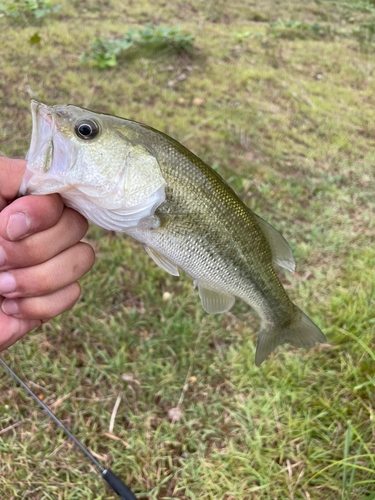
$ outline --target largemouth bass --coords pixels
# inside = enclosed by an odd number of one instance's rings
[[[326,342],[325,334],[289,299],[273,267],[280,266],[294,272],[295,265],[292,252],[286,240],[270,225],[249,209],[221,177],[204,162],[172,138],[146,125],[116,117],[97,113],[69,105],[47,106],[32,100],[33,130],[26,171],[20,191],[20,195],[60,193],[66,205],[75,209],[92,222],[106,229],[124,232],[142,243],[155,263],[169,273],[178,276],[180,268],[194,279],[204,310],[210,313],[221,313],[230,310],[237,296],[248,303],[259,315],[262,321],[257,346],[255,362],[258,367],[275,347],[286,342],[298,347],[312,348],[316,342]]]

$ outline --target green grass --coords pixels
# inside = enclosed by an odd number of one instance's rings
[[[276,2],[263,0],[256,3],[188,0],[182,2],[91,0],[61,2],[62,9],[36,24],[0,19],[0,149],[9,155],[24,156],[31,134],[29,102],[32,97],[50,104],[70,103],[144,122],[170,134],[217,169],[249,207],[274,225],[291,242],[298,270],[281,277],[292,299],[323,329],[331,343],[309,351],[280,347],[259,370],[254,364],[255,343],[260,324],[247,305],[238,300],[230,313],[213,317],[204,313],[188,276],[175,279],[156,267],[136,241],[92,227],[87,237],[95,247],[98,259],[92,272],[82,280],[83,294],[75,308],[16,344],[2,356],[56,412],[73,433],[145,499],[306,500],[375,500],[375,223],[374,212],[375,114],[374,45],[360,42],[358,31],[373,19],[364,2],[305,1]],[[0,428],[19,425],[0,434],[0,490],[6,499],[115,499],[100,477],[94,475],[89,463],[15,384],[2,372],[0,380]],[[80,56],[97,37],[122,38],[131,28],[142,29],[149,23],[173,27],[194,35],[194,52],[185,55],[167,51],[120,57],[115,69],[100,71],[80,62]],[[167,413],[181,401],[181,421],[171,424]],[[122,396],[112,433],[108,431],[117,396]],[[309,27],[317,23],[325,26],[322,36],[299,26]],[[37,32],[41,42],[29,43]]]

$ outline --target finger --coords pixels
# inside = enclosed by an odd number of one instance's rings
[[[1,327],[0,332],[0,352],[6,349],[12,345],[27,333],[40,326],[42,322],[39,320],[32,320],[20,319],[4,314],[0,308],[0,323]],[[3,301],[0,297],[0,306]]]
[[[1,157],[0,160],[0,211],[6,206],[8,202],[12,200],[17,196],[26,167],[27,160],[17,159],[18,160]]]
[[[47,295],[57,291],[67,286],[83,277],[91,268],[95,261],[95,254],[91,246],[85,243],[78,243],[51,259],[41,264],[31,267],[0,273],[0,294],[8,298],[30,297]]]
[[[54,293],[40,297],[36,297],[15,299],[5,299],[1,305],[2,309],[4,313],[19,319],[36,320],[40,318],[47,319],[57,316],[73,307],[74,303],[79,299],[81,289],[79,283],[74,283]]]
[[[49,228],[56,224],[60,218],[64,208],[64,205],[60,196],[56,194],[43,196],[26,196],[18,199],[3,209],[0,215],[0,237],[6,240],[12,241],[16,241],[27,236],[31,235]]]
[[[44,231],[37,233],[17,242],[11,242],[0,239],[0,270],[3,271],[13,269],[29,267],[44,262],[79,242],[87,232],[88,226],[86,219],[77,212],[69,208],[65,208],[59,221],[52,227]]]

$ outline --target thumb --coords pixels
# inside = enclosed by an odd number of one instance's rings
[[[22,159],[11,159],[3,157],[0,157],[0,211],[4,209],[6,205],[16,197],[19,190],[26,167],[27,161]]]

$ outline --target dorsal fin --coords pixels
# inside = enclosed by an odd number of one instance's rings
[[[286,269],[292,272],[296,271],[295,270],[295,263],[292,251],[289,245],[283,236],[272,226],[267,222],[257,215],[255,213],[254,215],[259,225],[271,248],[273,263]]]
[[[209,314],[222,313],[230,310],[233,305],[235,301],[234,296],[221,293],[206,287],[203,285],[198,283],[199,295],[201,299],[203,309]]]
[[[159,252],[158,251],[147,246],[145,246],[145,250],[158,266],[170,274],[175,276],[179,276],[179,274],[178,267],[167,258]]]

